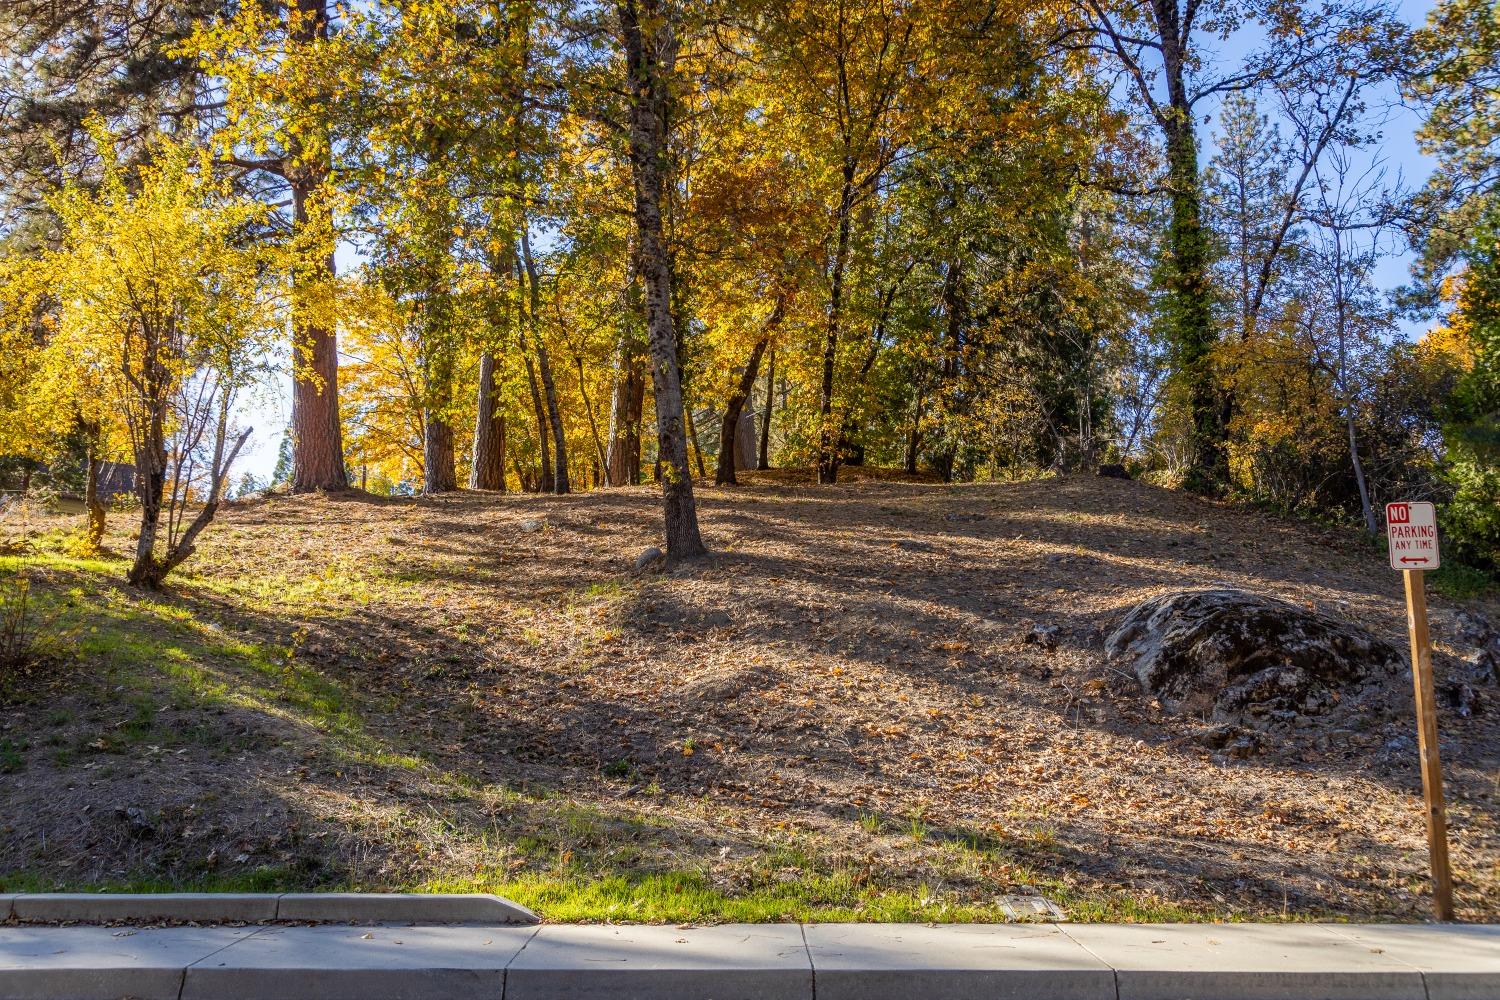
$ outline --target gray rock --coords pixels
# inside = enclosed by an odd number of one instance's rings
[[[1469,718],[1482,712],[1483,698],[1470,684],[1458,679],[1451,679],[1438,684],[1436,692],[1441,703],[1462,718]]]
[[[1060,625],[1043,625],[1039,624],[1032,627],[1023,637],[1023,643],[1039,645],[1046,650],[1053,650],[1058,646],[1061,632]]]
[[[1322,714],[1369,680],[1389,678],[1405,667],[1398,649],[1353,624],[1282,601],[1235,590],[1223,589],[1169,593],[1143,602],[1130,611],[1106,640],[1105,651],[1112,665],[1133,673],[1146,692],[1156,697],[1168,711],[1184,714],[1209,715],[1220,721],[1254,720],[1266,724],[1287,724],[1300,715]]]
[[[116,818],[125,824],[131,836],[137,839],[146,839],[155,835],[155,829],[145,811],[138,807],[116,807]]]
[[[545,521],[540,519],[525,519],[520,522],[518,526],[519,532],[528,534],[539,532],[545,527]]]
[[[1500,633],[1489,621],[1486,617],[1476,612],[1468,611],[1461,611],[1456,614],[1457,637],[1463,642],[1482,647],[1488,641],[1500,638]]]
[[[1465,662],[1474,681],[1483,684],[1500,684],[1500,632],[1489,636],[1481,641],[1478,649],[1466,658]]]
[[[634,567],[636,571],[643,571],[665,558],[664,552],[658,547],[652,546],[643,550],[635,560]]]

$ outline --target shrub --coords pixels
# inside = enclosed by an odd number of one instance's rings
[[[1470,564],[1489,571],[1500,578],[1500,468],[1486,468],[1475,462],[1457,462],[1450,471],[1449,478],[1455,488],[1453,498],[1443,511],[1443,526],[1447,540],[1452,543],[1455,554]]]
[[[27,670],[40,655],[42,629],[37,617],[29,573],[24,566],[0,575],[0,690],[9,685],[10,681]]]

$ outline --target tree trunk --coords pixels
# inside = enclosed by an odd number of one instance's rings
[[[98,457],[100,432],[98,426],[90,426],[85,429],[88,438],[86,464],[85,502],[87,513],[86,544],[90,551],[98,551],[106,529],[107,508],[99,494],[99,484],[101,463]]]
[[[579,380],[579,391],[595,449],[593,460],[596,487],[606,459],[606,450],[600,434],[593,404],[588,393],[584,360],[582,354],[575,354],[574,358]]]
[[[840,202],[837,238],[831,276],[830,302],[823,356],[822,380],[820,398],[820,419],[818,469],[819,484],[832,484],[836,482],[839,461],[838,446],[841,434],[835,424],[833,408],[834,376],[842,321],[843,287],[850,249],[853,205],[855,192],[853,163],[846,153]]]
[[[1176,0],[1152,0],[1159,35],[1168,101],[1156,114],[1166,139],[1170,209],[1166,272],[1168,323],[1176,354],[1176,372],[1185,385],[1192,427],[1192,460],[1184,486],[1207,495],[1221,492],[1227,480],[1227,456],[1221,404],[1216,388],[1212,354],[1217,339],[1212,312],[1208,239],[1204,229],[1195,116],[1187,86],[1189,54],[1183,51],[1182,23]]]
[[[962,391],[959,381],[962,371],[962,347],[964,312],[962,261],[954,260],[946,264],[942,295],[943,306],[947,321],[945,334],[944,353],[939,382],[939,396],[945,434],[940,450],[934,455],[933,464],[945,483],[952,482],[958,444],[955,432],[963,408]]]
[[[735,392],[728,399],[721,425],[720,447],[717,460],[715,481],[717,485],[736,485],[736,446],[737,434],[744,404],[751,394],[761,358],[767,346],[768,335],[757,342],[753,348]],[[772,324],[779,322],[779,305],[778,314],[773,317]]]
[[[912,420],[907,437],[907,444],[905,456],[905,471],[910,475],[917,474],[921,434],[921,422],[924,411],[924,392],[919,388],[913,407]]]
[[[453,429],[447,418],[435,409],[424,408],[423,460],[424,464],[424,480],[422,494],[430,495],[457,490],[456,462]]]
[[[505,427],[504,416],[499,410],[495,381],[496,362],[493,354],[486,350],[480,357],[479,382],[469,484],[469,489],[505,492]]]
[[[616,367],[605,462],[605,483],[610,486],[638,485],[641,477],[641,448],[640,429],[645,387],[643,366],[638,343],[623,333],[616,351]]]
[[[706,478],[706,468],[700,444],[692,406],[688,403],[685,407],[685,414],[689,438],[699,478]]]
[[[213,520],[220,504],[226,479],[235,459],[252,432],[248,427],[242,431],[226,454],[224,449],[228,443],[229,419],[232,400],[226,395],[221,398],[218,424],[213,452],[209,493],[198,513],[182,534],[171,546],[165,557],[154,564],[152,587],[159,586],[168,574],[196,551],[196,538]],[[185,492],[181,498],[185,504],[186,496]]]
[[[603,481],[610,486],[638,485],[641,478],[641,444],[640,431],[645,389],[644,370],[645,345],[638,335],[637,321],[644,327],[644,304],[641,297],[638,254],[632,245],[629,255],[628,274],[620,295],[622,322],[613,360],[613,385]]]
[[[153,407],[141,429],[141,437],[135,441],[135,462],[137,469],[137,492],[141,505],[141,521],[134,562],[127,578],[131,585],[154,589],[160,585],[159,563],[155,555],[162,514],[167,464],[163,407]]]
[[[768,457],[774,395],[774,380],[776,352],[772,347],[769,358],[764,393],[764,410],[760,430],[757,468],[762,471],[770,469]]]
[[[1196,140],[1191,123],[1173,130],[1168,141],[1171,187],[1169,290],[1169,319],[1174,336],[1179,377],[1185,380],[1191,419],[1193,461],[1185,486],[1200,493],[1215,494],[1223,490],[1227,474],[1221,409],[1213,371],[1213,352],[1217,338],[1213,322],[1207,270],[1208,254],[1202,220]]]
[[[338,396],[338,365],[336,337],[333,331],[304,319],[294,320],[293,341],[292,444],[293,475],[290,489],[294,494],[316,490],[337,491],[348,489],[348,480],[344,462]],[[294,228],[308,224],[307,202],[312,182],[294,179],[292,186]],[[325,280],[332,281],[335,275],[334,256],[330,248],[324,262]]]
[[[1347,409],[1346,414],[1346,423],[1351,461],[1360,500],[1362,512],[1367,532],[1372,536],[1380,533],[1379,524],[1372,504],[1365,474],[1358,450],[1355,419],[1352,409]]]
[[[660,0],[618,0],[616,5],[629,77],[629,145],[634,178],[635,210],[642,273],[646,291],[647,325],[657,422],[658,454],[664,463],[663,492],[667,560],[673,563],[707,554],[701,538],[687,452],[677,338],[670,309],[672,300],[671,273],[662,225],[663,165],[667,152],[668,83],[664,77],[673,71],[678,41],[670,15],[674,11]]]
[[[552,484],[555,494],[571,493],[565,432],[560,413],[550,357],[540,335],[538,316],[540,300],[538,273],[529,245],[529,236],[525,229],[524,219],[520,242],[524,265],[529,287],[529,314],[527,326],[531,334],[544,394],[548,421],[552,432],[555,464]]]
[[[543,404],[532,356],[523,349],[536,422],[540,456],[540,473],[538,481],[538,491],[545,493],[553,492],[554,470],[551,464],[551,455],[549,441],[549,424]]]
[[[348,484],[343,452],[339,407],[337,343],[334,331],[293,316],[293,380],[292,419],[293,473],[290,488],[292,493],[347,490]],[[297,158],[294,148],[283,162],[282,172],[291,186],[294,230],[304,229],[309,224],[308,199],[331,171],[328,162],[286,166]],[[328,14],[325,0],[295,0],[295,10],[299,16],[292,40],[295,45],[309,46],[328,39]],[[323,258],[323,280],[332,281],[336,274],[333,247],[329,245]]]
[[[423,496],[457,490],[456,460],[453,430],[448,410],[453,397],[452,313],[451,288],[435,269],[428,286],[423,309],[422,354],[423,404]]]

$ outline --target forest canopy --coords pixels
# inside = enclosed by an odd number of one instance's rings
[[[46,480],[87,494],[95,545],[106,513],[99,480],[106,463],[132,465],[144,523],[132,581],[153,587],[187,555],[224,495],[274,488],[435,494],[464,488],[554,493],[660,483],[669,560],[702,554],[693,489],[733,485],[742,470],[803,465],[829,485],[850,465],[884,466],[947,481],[994,480],[1111,467],[1158,483],[1380,529],[1377,511],[1390,498],[1438,500],[1454,555],[1483,570],[1500,570],[1500,6],[1481,0],[1439,0],[1424,25],[1408,25],[1379,0],[1062,0],[1050,4],[867,0],[525,0],[517,2],[14,0],[0,21],[0,487]],[[247,434],[240,390],[290,377],[291,425],[255,430],[283,441],[273,483],[234,470]],[[1416,188],[1383,158],[1384,131],[1398,100],[1420,110],[1419,145],[1438,165]],[[1418,262],[1401,288],[1381,286],[1382,265],[1404,254]]]

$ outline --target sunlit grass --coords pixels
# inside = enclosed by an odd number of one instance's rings
[[[148,705],[154,712],[157,696],[175,708],[250,709],[308,727],[328,737],[324,744],[336,760],[415,769],[424,763],[418,757],[392,750],[370,735],[353,700],[341,684],[299,659],[297,648],[237,638],[215,623],[203,620],[190,605],[161,596],[139,594],[118,585],[127,560],[109,556],[78,558],[44,550],[23,556],[0,557],[0,572],[24,566],[52,583],[36,589],[38,605],[67,644],[85,676],[108,681],[134,703],[139,717]],[[170,735],[139,718],[102,739],[112,749],[143,743],[169,742]]]

